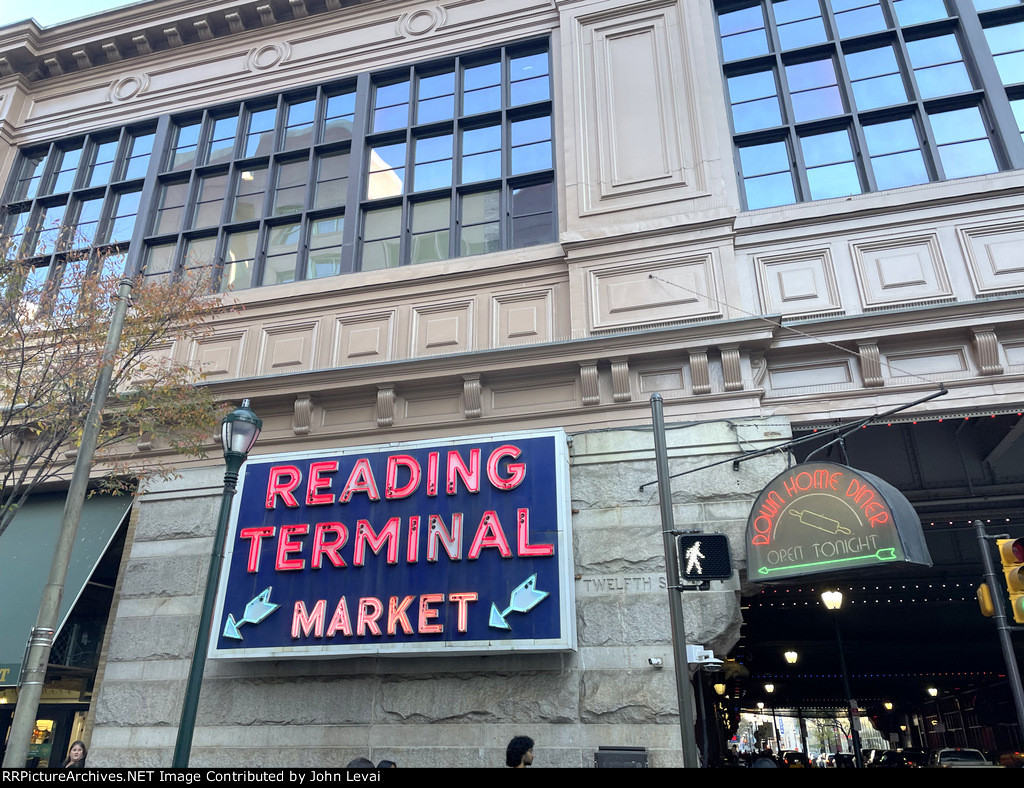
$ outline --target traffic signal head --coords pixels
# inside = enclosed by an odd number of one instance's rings
[[[996,541],[1006,581],[1011,614],[1016,622],[1024,624],[1024,538],[1016,539],[1000,539]]]

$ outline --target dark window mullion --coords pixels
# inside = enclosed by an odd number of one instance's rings
[[[369,153],[366,138],[372,113],[372,102],[373,86],[369,73],[364,72],[357,76],[351,146],[349,156],[349,180],[346,200],[342,247],[341,272],[346,273],[361,269],[362,224],[363,223],[362,196],[367,191],[369,174],[368,169]]]
[[[776,128],[786,129],[785,136],[790,163],[790,172],[794,179],[797,201],[810,200],[810,190],[802,155],[799,149],[799,139],[796,132],[795,114],[784,64],[780,55],[776,54],[774,69],[782,116],[782,125]],[[778,52],[777,41],[772,14],[766,13],[767,22],[772,28],[770,42],[776,52]],[[770,129],[764,131],[771,133]]]
[[[169,115],[163,115],[159,117],[146,173],[144,177],[138,210],[126,262],[126,270],[136,273],[140,272],[145,258],[145,245],[143,240],[154,219],[161,186],[159,175],[173,138],[174,128]],[[177,275],[181,256],[180,227],[177,234],[179,240],[171,275]]]
[[[980,19],[970,0],[949,0],[959,15],[962,32],[961,43],[967,45],[975,73],[986,96],[994,129],[993,149],[997,151],[997,158],[1003,158],[1010,169],[1024,169],[1024,142],[1011,107],[1006,89],[999,73]]]
[[[261,287],[267,253],[266,247],[267,241],[267,222],[275,196],[277,171],[280,166],[281,154],[272,154],[266,168],[262,207],[256,219],[259,223],[259,231],[254,250],[253,270],[250,287]],[[231,190],[230,206],[226,205],[226,210],[233,210],[233,203],[236,198],[236,189]],[[232,165],[236,172],[236,178],[241,178],[237,165]]]
[[[781,42],[774,14],[770,6],[772,0],[763,0],[762,5],[762,11],[765,23],[765,30],[768,40],[769,52],[773,54],[778,58],[782,50]]]
[[[943,181],[947,179],[945,175],[939,152],[939,148],[932,129],[930,119],[922,101],[918,99],[915,103],[917,108],[915,113],[920,120],[920,131],[923,136],[923,146],[927,148],[927,158],[934,169],[934,173],[936,181]]]
[[[406,125],[405,134],[405,176],[402,186],[402,218],[401,225],[402,229],[400,243],[399,266],[408,265],[411,259],[412,213],[412,203],[411,196],[415,178],[414,137],[411,126]],[[412,97],[413,83],[412,77],[410,75],[410,95],[409,118],[411,123],[414,102]]]
[[[35,196],[36,199],[49,193],[56,178],[60,149],[56,143],[52,143],[49,147],[46,156],[45,164],[38,183]]]
[[[128,127],[122,127],[119,132],[118,143],[114,156],[111,172],[110,183],[118,183],[125,179],[124,176],[126,173],[128,160],[130,156],[132,140],[132,136],[129,132]]]
[[[921,136],[923,154],[933,180],[940,181],[945,180],[938,149],[917,83],[907,49],[903,28],[897,27],[893,45],[898,64],[902,71],[908,99],[907,105],[914,108],[912,115],[918,119],[916,125]]]
[[[266,248],[269,234],[268,224],[265,218],[260,218],[256,230],[257,234],[253,249],[252,271],[250,277],[250,289],[262,286],[267,256]],[[248,232],[251,230],[237,230],[234,232]]]

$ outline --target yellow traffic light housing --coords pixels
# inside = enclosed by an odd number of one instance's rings
[[[1015,622],[1024,624],[1024,538],[1016,539],[997,539],[997,545],[1000,558],[1006,580],[1010,609]]]

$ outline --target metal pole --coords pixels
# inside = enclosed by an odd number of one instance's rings
[[[674,520],[663,412],[663,400],[657,392],[650,397],[654,430],[655,455],[658,479],[660,507],[668,589],[671,633],[675,656],[674,660],[684,767],[698,768],[700,765],[695,735],[693,714],[694,702],[686,651],[686,638],[681,591],[676,588],[680,577],[674,542]]]
[[[835,627],[845,693],[848,703],[848,707],[851,730],[852,745],[854,750],[855,761],[857,768],[863,768],[860,737],[858,727],[859,721],[855,711],[856,705],[851,694],[847,670],[840,632],[838,616],[838,611],[832,611]]]
[[[120,342],[133,284],[130,278],[121,279],[89,412],[86,419],[65,503],[62,522],[47,582],[43,590],[36,626],[31,631],[19,683],[19,692],[3,766],[7,768],[23,768],[26,764],[53,641],[59,621],[60,606],[82,508],[87,491],[92,464],[100,432],[102,412],[109,392],[116,352]]]
[[[196,718],[212,624],[213,612],[216,598],[218,581],[223,563],[227,524],[241,466],[247,456],[233,452],[225,452],[226,468],[221,505],[214,541],[192,659],[173,756],[172,766],[176,768],[188,767]]]
[[[982,556],[986,582],[992,599],[993,615],[1002,651],[1016,711],[1020,735],[1024,737],[1024,692],[1022,688],[1021,677],[1010,634],[1011,629],[1002,602],[1001,587],[998,581],[993,560],[986,540],[991,538],[985,532],[981,519],[973,521]]]
[[[711,760],[709,738],[709,724],[707,712],[708,711],[705,696],[704,677],[703,672],[698,665],[696,677],[697,697],[697,703],[701,728],[702,753],[703,753],[705,766],[710,765]]]

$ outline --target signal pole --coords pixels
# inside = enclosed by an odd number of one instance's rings
[[[1021,677],[1010,635],[1011,629],[1004,611],[1003,603],[994,563],[987,541],[994,538],[986,533],[982,521],[978,519],[973,522],[981,552],[985,574],[984,581],[988,586],[998,635],[1005,662],[1020,731],[1024,736],[1024,690],[1022,690]]]

